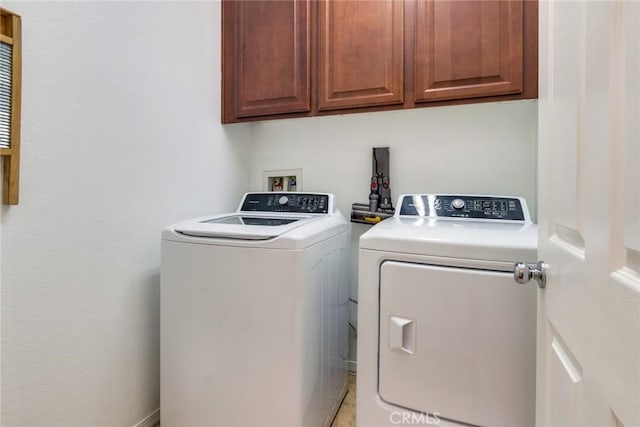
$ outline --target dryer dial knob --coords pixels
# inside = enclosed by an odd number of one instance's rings
[[[451,203],[451,205],[454,209],[459,210],[463,209],[465,206],[465,201],[462,199],[457,198],[459,199],[454,199]]]
[[[281,196],[278,201],[279,204],[281,205],[285,205],[287,204],[289,200],[287,196]]]

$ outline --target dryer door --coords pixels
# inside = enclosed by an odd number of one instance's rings
[[[380,288],[379,361],[379,395],[386,402],[419,412],[437,413],[439,417],[475,425],[490,425],[495,427],[534,426],[535,416],[536,288],[532,286],[519,286],[513,281],[511,273],[386,261],[381,267]]]

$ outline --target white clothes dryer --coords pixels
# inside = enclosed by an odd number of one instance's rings
[[[348,294],[347,271],[349,232],[348,223],[334,207],[333,195],[317,193],[248,193],[244,197],[237,212],[188,220],[169,227],[162,232],[161,291],[161,420],[163,427],[329,426],[347,390],[348,325]]]
[[[521,198],[496,196],[415,194],[400,196],[395,216],[378,224],[361,236],[359,253],[357,391],[357,425],[363,427],[432,424],[451,426],[529,427],[535,425],[536,313],[536,287],[516,284],[513,278],[514,262],[536,263],[537,229],[531,220],[525,200]]]

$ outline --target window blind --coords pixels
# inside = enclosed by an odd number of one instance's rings
[[[11,111],[12,89],[12,54],[13,46],[4,42],[0,42],[0,148],[10,148],[11,144]]]

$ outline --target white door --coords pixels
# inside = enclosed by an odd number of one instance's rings
[[[640,68],[640,1],[540,1],[539,192],[540,256],[548,265],[547,288],[539,291],[538,320],[537,426],[640,426],[640,418]]]

